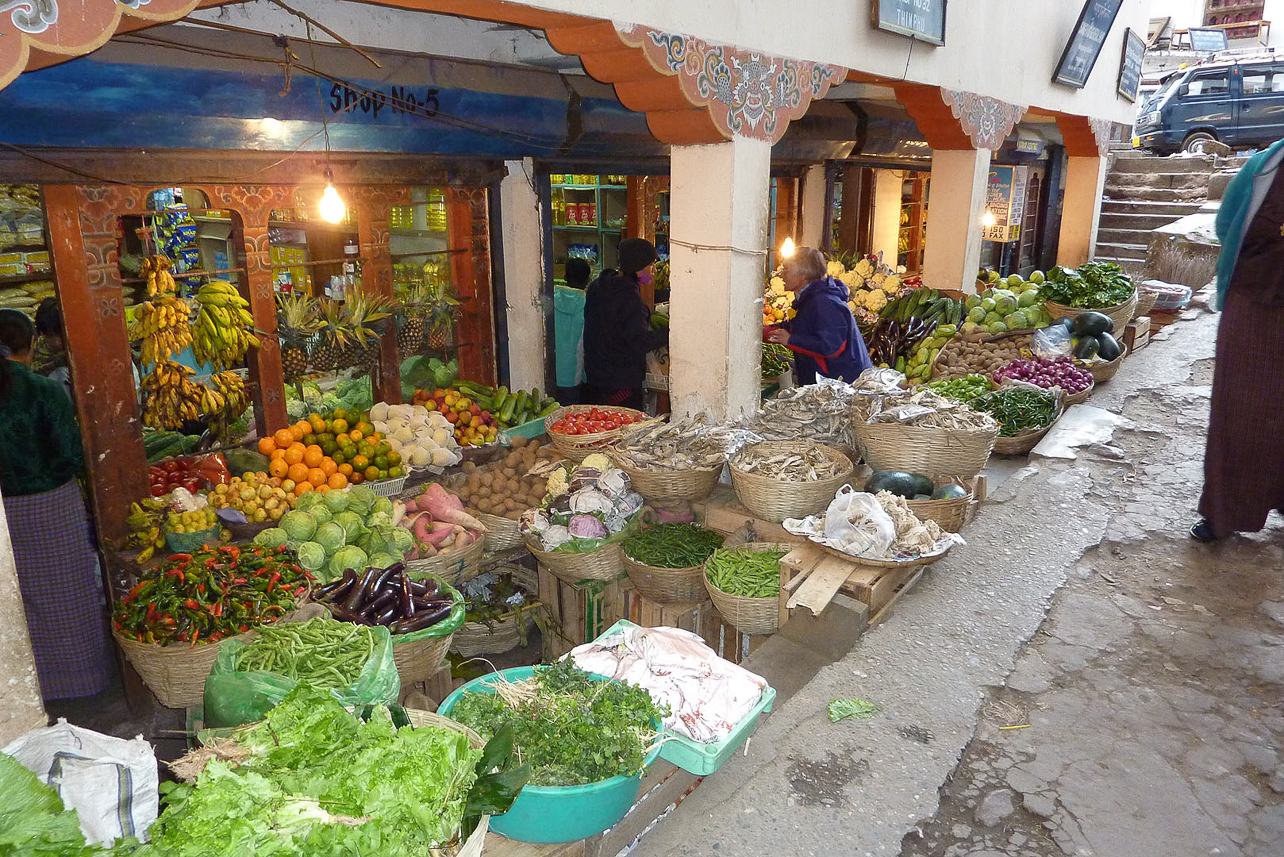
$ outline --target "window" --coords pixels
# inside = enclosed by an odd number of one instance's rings
[[[1272,67],[1261,67],[1243,70],[1242,89],[1244,95],[1280,93],[1284,91],[1284,66],[1276,66]]]
[[[1188,95],[1195,96],[1225,95],[1229,90],[1229,77],[1226,71],[1220,72],[1206,73],[1193,77],[1189,84]]]

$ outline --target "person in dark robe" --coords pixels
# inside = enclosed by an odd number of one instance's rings
[[[590,284],[586,294],[583,341],[586,382],[585,403],[627,407],[639,410],[643,407],[647,353],[668,344],[668,328],[653,330],[650,323],[651,311],[641,297],[640,283],[650,281],[652,267],[657,258],[655,247],[644,239],[630,238],[621,241],[619,247],[619,272],[605,272]]]
[[[77,478],[84,465],[81,437],[70,400],[60,384],[29,369],[36,327],[24,313],[11,309],[0,309],[0,456],[0,487],[38,679],[45,701],[92,696],[112,686],[116,674],[108,630],[108,620],[90,522]]]
[[[873,364],[848,304],[850,293],[843,283],[827,275],[827,262],[816,248],[801,247],[783,263],[781,275],[787,290],[795,294],[793,308],[797,315],[782,324],[763,327],[764,340],[785,345],[793,352],[799,383],[804,385],[814,384],[818,376],[853,382]]]
[[[1190,528],[1191,537],[1208,543],[1237,532],[1261,531],[1272,508],[1284,510],[1284,372],[1284,223],[1284,180],[1281,181],[1284,139],[1249,160],[1228,187],[1217,216],[1216,230],[1222,246],[1217,266],[1219,322],[1209,428],[1205,456],[1205,480],[1198,511],[1203,517]]]

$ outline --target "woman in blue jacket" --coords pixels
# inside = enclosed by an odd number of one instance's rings
[[[850,297],[847,287],[839,281],[826,275],[827,265],[821,253],[814,248],[800,247],[782,266],[782,276],[787,290],[796,294],[793,306],[795,318],[764,331],[766,340],[785,345],[794,353],[799,384],[806,385],[815,383],[817,375],[853,382],[862,372],[872,367],[872,362],[848,304]]]

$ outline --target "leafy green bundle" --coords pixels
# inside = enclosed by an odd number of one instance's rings
[[[216,760],[209,763],[194,784],[163,785],[166,809],[150,831],[151,843],[134,852],[135,857],[195,857],[285,855],[422,854],[457,837],[462,825],[467,795],[477,775],[475,767],[481,755],[462,733],[433,727],[396,728],[386,708],[377,707],[368,722],[356,719],[326,693],[301,683],[264,721],[237,734],[237,742],[254,754],[236,769]]]
[[[1135,289],[1134,282],[1114,263],[1088,262],[1076,269],[1056,267],[1049,274],[1039,293],[1043,299],[1067,306],[1079,308],[1100,308],[1116,306],[1129,300]]]
[[[508,699],[496,693],[464,693],[451,712],[452,717],[487,738],[506,725],[513,727],[515,754],[532,768],[531,785],[566,786],[593,783],[619,775],[629,775],[640,771],[648,748],[654,736],[655,722],[664,716],[644,689],[612,681],[598,682],[568,659],[537,670],[532,679],[512,684]]]
[[[0,792],[6,797],[0,811],[0,855],[57,855],[61,857],[82,857],[103,853],[98,847],[88,845],[80,829],[77,813],[73,810],[65,810],[62,801],[54,789],[40,782],[37,776],[12,757],[0,752]]]

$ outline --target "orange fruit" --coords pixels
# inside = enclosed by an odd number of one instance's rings
[[[374,429],[371,423],[362,421],[356,426],[356,430],[360,431],[364,436],[368,436],[374,433]]]
[[[315,486],[313,490],[318,493],[327,493],[330,489],[328,485],[324,483],[320,484],[322,485]]]
[[[313,428],[309,420],[304,419],[296,423],[296,427],[301,431],[305,437],[313,432]]]
[[[287,473],[288,478],[297,482],[307,481],[309,469],[307,465],[300,462],[289,465]]]
[[[352,468],[356,471],[364,471],[369,464],[368,456],[362,454],[358,454],[351,459]]]
[[[289,465],[281,458],[276,458],[270,462],[269,471],[272,477],[283,478],[288,475]]]
[[[323,459],[319,465],[319,468],[326,474],[327,478],[337,472],[338,466],[336,462],[332,459],[327,457]]]
[[[263,437],[258,442],[258,451],[262,454],[269,455],[276,451],[276,445],[274,439],[271,437]]]
[[[365,480],[363,475],[360,471],[352,473],[350,480],[350,483],[354,485],[358,484],[362,484]]]
[[[271,460],[284,460],[285,450],[279,449],[274,449],[269,456]]]
[[[299,481],[295,486],[293,492],[297,497],[313,490],[313,486],[307,481]]]
[[[313,432],[318,434],[326,432],[326,424],[324,419],[317,413],[311,413],[307,419]]]
[[[323,451],[319,445],[309,445],[305,450],[303,458],[303,462],[310,468],[315,468],[319,466],[324,457]]]
[[[280,429],[274,434],[273,438],[275,445],[281,448],[287,448],[297,439],[293,437],[292,432],[288,429]]]
[[[292,465],[302,462],[304,454],[305,448],[300,442],[293,442],[285,448],[283,456],[287,464]]]
[[[346,434],[351,440],[356,441],[361,441],[364,436],[362,432],[358,429],[354,429]]]
[[[371,465],[364,469],[364,476],[369,481],[377,481],[380,473],[379,468],[373,465]]]
[[[342,418],[335,418],[332,423],[332,429],[335,434],[343,433],[349,430],[348,422]],[[335,414],[339,413],[337,410]]]
[[[352,475],[354,471],[352,464],[343,463],[338,466],[337,472],[343,476],[348,477]]]
[[[304,433],[297,423],[290,426],[287,430],[291,436],[292,442],[297,441],[301,441],[304,435]]]
[[[327,482],[329,488],[336,490],[344,489],[348,483],[347,477],[344,474],[336,472],[330,476]]]
[[[308,470],[307,475],[307,481],[311,483],[314,487],[325,483],[328,477],[320,468],[315,467]]]

